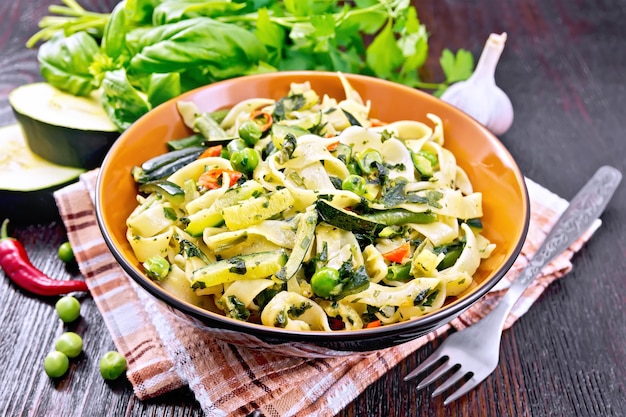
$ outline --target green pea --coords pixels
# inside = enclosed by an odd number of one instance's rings
[[[67,356],[63,353],[59,351],[53,351],[46,356],[44,360],[44,370],[48,376],[52,378],[56,378],[60,377],[66,373],[69,368],[69,360]]]
[[[228,143],[226,147],[229,155],[231,155],[240,150],[241,150],[248,147],[247,146],[246,142],[242,139],[233,139]]]
[[[341,186],[343,190],[351,191],[360,196],[364,195],[366,192],[366,182],[364,178],[358,175],[350,175],[344,179]]]
[[[258,165],[261,158],[258,151],[252,148],[245,148],[243,149],[231,154],[230,161],[234,169],[238,171],[243,173],[250,174]]]
[[[75,358],[81,353],[83,345],[83,341],[81,337],[77,334],[73,332],[65,332],[58,337],[55,343],[55,349],[60,352],[64,354],[69,358]]]
[[[74,297],[70,295],[62,296],[55,304],[55,309],[59,317],[63,322],[68,323],[75,321],[80,315],[80,304],[78,300]]]
[[[160,256],[154,256],[147,259],[142,264],[146,273],[150,278],[154,280],[161,281],[166,278],[170,271],[170,263],[164,257]]]
[[[248,146],[254,146],[260,139],[263,133],[261,129],[257,123],[251,120],[247,120],[239,126],[238,131],[239,136],[243,139]]]
[[[338,270],[328,267],[323,267],[314,273],[311,279],[311,286],[314,293],[320,297],[327,298],[331,296],[340,282],[340,275]]]
[[[379,151],[370,148],[365,150],[358,155],[357,162],[362,172],[366,174],[370,174],[378,170],[377,165],[383,163],[383,158]]]
[[[127,363],[126,359],[123,355],[116,351],[109,351],[102,356],[100,362],[99,366],[100,372],[102,376],[105,380],[114,380],[118,378],[125,372],[127,367]]]
[[[66,263],[70,262],[74,260],[74,255],[72,247],[70,243],[71,242],[64,242],[59,246],[58,251],[58,256],[60,260]]]

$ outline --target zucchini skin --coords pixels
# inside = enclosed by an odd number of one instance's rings
[[[140,167],[137,166],[133,168],[131,173],[134,180],[139,184],[143,184],[165,178],[172,174],[189,163],[195,160],[201,155],[205,148],[201,147],[193,148],[189,148],[178,151],[173,151],[159,156],[146,162]],[[143,166],[147,166],[154,169],[146,170]],[[181,151],[186,151],[183,156],[179,156]],[[171,154],[176,154],[172,158]]]
[[[23,114],[13,108],[14,114],[23,131],[24,136],[29,147],[34,153],[43,158],[58,165],[88,169],[92,169],[100,166],[110,148],[119,136],[120,132],[92,131],[75,129],[70,127],[52,125]]]

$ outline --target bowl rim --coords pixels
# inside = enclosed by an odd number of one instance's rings
[[[428,100],[434,100],[477,126],[501,152],[507,156],[516,177],[522,186],[521,193],[524,216],[520,237],[506,262],[470,293],[434,312],[409,320],[375,328],[331,332],[315,330],[290,330],[236,320],[202,308],[181,300],[163,288],[153,283],[125,258],[115,246],[113,237],[106,228],[102,210],[102,194],[103,169],[108,163],[117,147],[121,146],[123,137],[133,131],[133,126],[123,132],[107,153],[98,173],[95,191],[95,208],[97,223],[106,244],[115,259],[130,278],[155,298],[210,327],[217,325],[217,329],[226,329],[260,337],[264,340],[272,339],[282,342],[307,342],[318,343],[344,341],[371,340],[386,336],[397,335],[409,341],[413,330],[416,338],[424,333],[418,330],[429,327],[433,330],[461,314],[496,285],[510,269],[519,255],[526,239],[530,222],[530,199],[524,177],[516,161],[498,137],[470,116],[451,105],[423,91],[397,83],[379,78],[365,75],[344,73],[345,78],[385,84],[392,88],[409,89]],[[260,80],[278,77],[304,77],[311,74],[317,77],[337,77],[338,72],[309,70],[283,71],[243,76],[224,80],[205,85],[186,92],[159,105],[155,109],[192,96],[205,89],[246,80]],[[137,121],[148,117],[149,112]]]

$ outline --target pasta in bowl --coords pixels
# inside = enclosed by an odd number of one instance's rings
[[[513,160],[498,141],[470,118],[421,92],[369,77],[319,72],[289,72],[240,78],[204,87],[157,108],[125,132],[106,158],[98,181],[97,214],[105,240],[124,269],[134,280],[177,312],[233,340],[231,329],[265,345],[295,342],[342,350],[368,350],[408,341],[454,318],[501,278],[521,248],[528,222],[528,204],[523,178]]]

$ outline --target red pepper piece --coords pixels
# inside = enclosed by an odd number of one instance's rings
[[[398,247],[388,252],[381,254],[384,258],[396,263],[401,263],[405,258],[409,256],[410,252],[410,242],[406,242]]]
[[[8,236],[7,230],[9,220],[5,218],[0,231],[0,265],[10,279],[18,286],[32,293],[43,296],[55,296],[65,294],[76,291],[82,291],[87,292],[88,288],[85,282],[81,280],[56,280],[49,277],[32,265],[30,261],[27,253],[21,243],[15,239]]]

